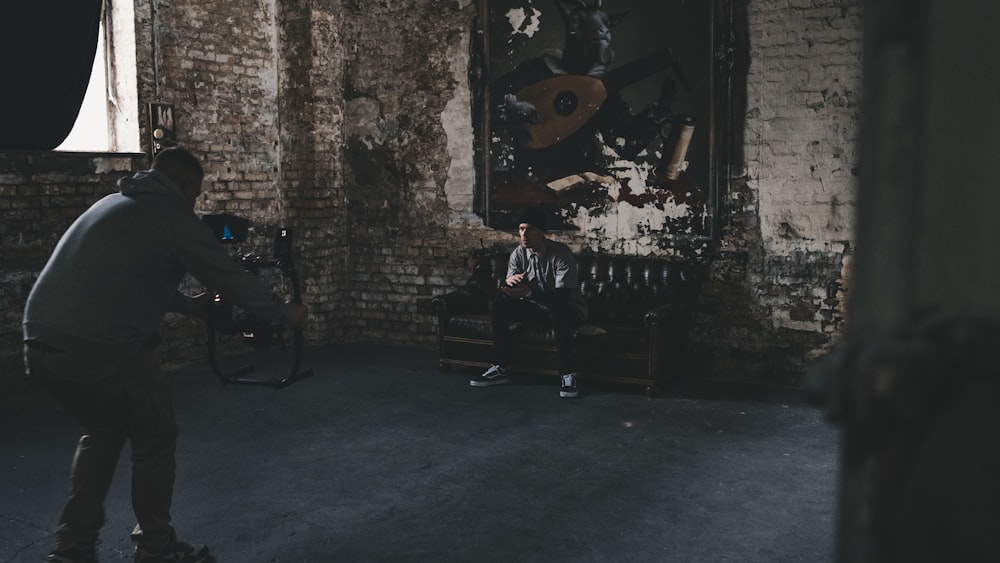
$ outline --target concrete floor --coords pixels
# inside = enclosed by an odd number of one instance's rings
[[[583,385],[579,400],[559,399],[555,379],[519,379],[506,386],[473,389],[466,381],[473,372],[438,373],[434,351],[377,346],[340,346],[306,351],[302,364],[317,375],[280,391],[260,387],[222,386],[203,364],[173,370],[181,434],[173,521],[182,540],[207,543],[222,563],[293,562],[810,562],[832,561],[839,432],[795,393],[685,384],[654,400],[629,387]],[[43,560],[64,498],[77,429],[67,416],[42,397],[23,393],[0,403],[0,563]],[[102,561],[130,560],[132,518],[128,494],[128,463],[122,463],[107,502],[108,519],[99,552]],[[258,376],[284,375],[289,356],[250,357]]]

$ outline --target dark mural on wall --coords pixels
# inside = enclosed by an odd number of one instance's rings
[[[513,228],[511,216],[526,205],[540,205],[551,211],[550,224],[569,233],[601,231],[608,238],[606,222],[614,222],[622,239],[638,234],[698,236],[709,236],[713,157],[710,144],[712,121],[712,0],[482,0],[484,90],[482,143],[486,153],[480,160],[486,193],[481,200],[485,220],[495,228]]]

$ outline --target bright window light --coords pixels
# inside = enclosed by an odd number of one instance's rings
[[[88,87],[82,106],[74,126],[69,135],[55,150],[60,151],[93,152],[107,152],[111,150],[109,135],[108,110],[108,91],[106,81],[104,33],[104,27],[102,22],[98,35],[98,44]]]

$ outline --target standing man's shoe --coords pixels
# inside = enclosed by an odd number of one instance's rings
[[[509,383],[509,378],[508,372],[505,367],[494,364],[481,375],[470,380],[470,386],[483,387]]]
[[[134,556],[134,563],[217,563],[216,558],[209,553],[209,549],[204,545],[199,544],[195,545],[175,540],[168,547],[159,552],[153,553],[137,547]]]
[[[75,545],[69,548],[52,551],[50,555],[45,559],[46,563],[97,563],[96,552],[94,544],[86,544],[82,545]]]
[[[576,382],[576,373],[569,373],[561,375],[561,382],[560,397],[565,398],[574,398],[578,396],[578,392]]]

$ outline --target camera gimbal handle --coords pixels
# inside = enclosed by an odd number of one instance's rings
[[[224,385],[233,384],[265,386],[275,389],[282,389],[296,382],[314,375],[312,370],[301,370],[301,358],[304,338],[301,328],[294,330],[292,336],[293,363],[288,374],[281,378],[259,379],[248,377],[254,368],[250,364],[228,373],[219,366],[215,351],[217,332],[215,315],[209,310],[207,322],[209,362],[211,369]],[[255,270],[262,267],[279,269],[291,282],[294,303],[301,303],[301,290],[297,273],[291,255],[290,239],[291,229],[279,227],[275,235],[275,249],[276,259],[268,261],[254,260],[251,264]],[[212,291],[213,301],[208,304],[209,309],[216,303],[220,303],[223,297],[220,293]]]

